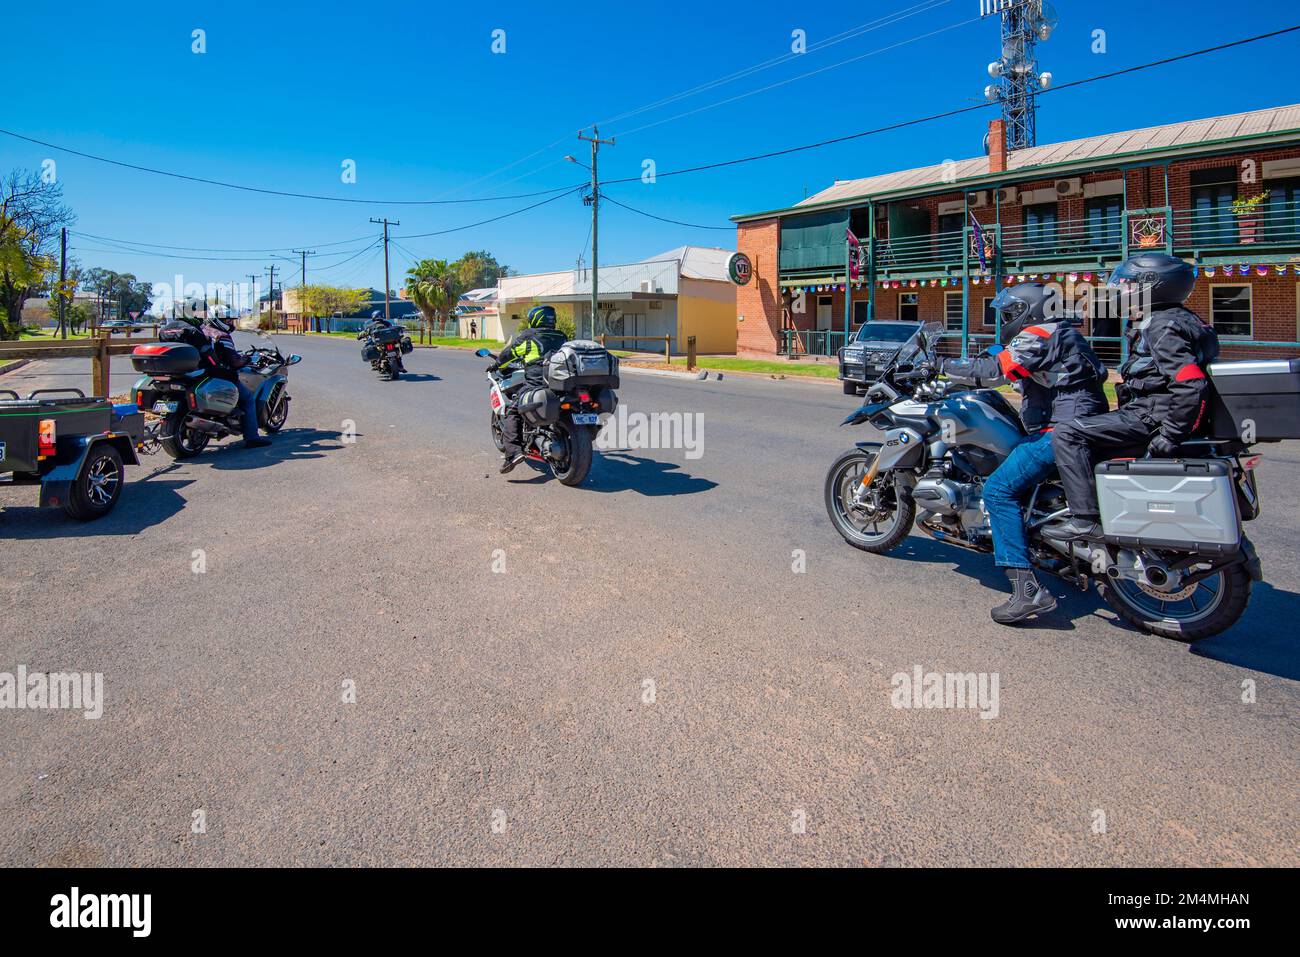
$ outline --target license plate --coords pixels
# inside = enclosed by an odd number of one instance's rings
[[[0,462],[6,458],[6,443],[0,441]]]
[[[169,414],[175,412],[178,407],[178,403],[174,401],[156,401],[151,409],[154,414]]]
[[[573,422],[578,425],[597,425],[599,420],[597,413],[577,413],[572,416]]]

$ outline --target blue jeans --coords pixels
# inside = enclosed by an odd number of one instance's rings
[[[237,380],[236,384],[239,394],[239,400],[238,407],[242,414],[243,438],[246,440],[259,438],[258,420],[255,395],[251,389],[244,385],[242,381]]]
[[[1056,472],[1056,463],[1050,432],[1027,438],[1017,446],[984,484],[984,503],[990,519],[996,564],[1000,567],[1026,569],[1031,567],[1024,521],[1024,498],[1038,485]]]

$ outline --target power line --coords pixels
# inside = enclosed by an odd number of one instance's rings
[[[689,223],[659,216],[631,206],[621,202],[606,194],[602,197],[609,202],[640,215],[667,223],[686,227],[704,229],[734,231],[736,225],[717,226]]]
[[[231,189],[284,197],[343,203],[378,205],[448,205],[521,199],[569,190],[575,187],[561,187],[528,193],[502,196],[469,198],[446,200],[382,200],[339,197],[301,193],[243,185],[129,163],[55,144],[21,134],[11,130],[0,128],[0,133],[14,138],[79,157],[137,171]]]
[[[587,188],[587,183],[577,187],[571,188],[561,194],[520,209],[477,222],[421,234],[405,234],[400,236],[401,239],[416,239],[443,235],[476,227],[509,218],[548,204],[564,197],[578,192],[583,189]]]
[[[102,241],[125,243],[136,246],[185,251],[218,252],[258,252],[269,253],[293,250],[292,246],[279,247],[237,248],[196,247],[180,245],[151,243],[104,236],[73,230],[69,230],[70,234]],[[368,235],[345,240],[313,244],[322,247],[345,245],[372,238]]]
[[[926,123],[992,107],[993,103],[983,103],[954,109],[812,143],[729,160],[664,172],[657,172],[657,178],[662,178],[717,169],[807,151]],[[1182,54],[1063,84],[1034,94],[1039,96],[1119,76],[1133,73],[1279,36],[1300,30],[1299,24],[1266,33]],[[602,181],[601,186],[641,181],[641,176]]]

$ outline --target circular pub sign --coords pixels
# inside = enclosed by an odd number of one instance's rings
[[[753,266],[749,257],[744,252],[735,252],[728,258],[727,267],[730,280],[737,285],[745,285],[749,283],[753,274]]]

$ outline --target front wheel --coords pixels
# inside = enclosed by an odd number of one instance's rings
[[[900,494],[890,475],[878,475],[864,494],[858,496],[858,489],[875,459],[875,454],[858,448],[842,454],[832,465],[827,474],[824,493],[826,507],[832,523],[844,539],[856,548],[876,554],[882,554],[895,548],[908,534],[915,518],[915,504],[909,496]]]
[[[498,452],[504,453],[505,445],[504,435],[501,424],[501,417],[492,412],[491,417],[491,435]]]
[[[117,449],[110,445],[101,443],[93,448],[86,458],[71,490],[68,501],[64,507],[66,514],[77,521],[88,521],[99,518],[111,511],[120,495],[125,476],[123,461]]]
[[[290,400],[286,389],[282,388],[273,391],[269,400],[275,404],[273,409],[269,403],[261,406],[259,418],[262,429],[268,433],[277,433],[281,431],[286,423]]]
[[[1234,624],[1244,612],[1250,597],[1252,581],[1244,566],[1238,564],[1221,569],[1203,580],[1172,592],[1161,592],[1135,581],[1123,579],[1098,583],[1098,589],[1106,603],[1123,619],[1138,628],[1152,634],[1190,642],[1194,642],[1220,633]]]
[[[164,418],[161,431],[164,437],[160,440],[163,450],[174,459],[184,459],[200,454],[208,443],[211,436],[207,433],[187,426],[188,412],[182,411],[170,414]]]
[[[591,435],[587,427],[575,425],[568,421],[561,420],[555,427],[557,434],[565,443],[566,457],[563,463],[551,462],[551,468],[557,479],[566,486],[576,486],[581,484],[589,473],[592,461],[593,449]]]

